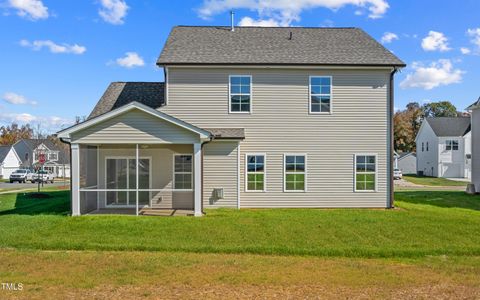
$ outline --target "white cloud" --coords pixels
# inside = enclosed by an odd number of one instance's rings
[[[395,40],[398,40],[399,38],[397,34],[389,32],[385,32],[381,39],[381,42],[384,44],[390,43]]]
[[[422,48],[426,51],[439,51],[443,52],[451,50],[449,47],[448,43],[448,39],[443,33],[434,31],[429,31],[429,34],[422,41]]]
[[[467,34],[470,38],[471,36],[471,43],[475,45],[477,49],[477,52],[480,51],[480,28],[476,28],[472,29],[468,29],[467,31]]]
[[[136,67],[140,67],[145,65],[143,58],[139,56],[136,52],[127,52],[124,57],[116,59],[116,64],[123,67],[130,68]]]
[[[11,104],[18,105],[28,105],[26,104],[32,105],[36,105],[37,103],[36,101],[30,100],[28,99],[24,96],[11,92],[7,92],[2,96],[3,100]]]
[[[86,47],[75,44],[71,45],[66,43],[58,44],[50,40],[36,40],[32,42],[25,40],[20,40],[20,46],[32,48],[33,50],[38,51],[45,47],[48,48],[50,52],[55,53],[68,53],[80,55],[87,51]]]
[[[471,53],[471,50],[469,48],[463,47],[461,48],[460,49],[461,53],[466,55]]]
[[[49,17],[48,9],[41,0],[9,0],[8,5],[12,8],[16,9],[19,16],[28,18],[34,20],[45,19]]]
[[[465,72],[459,69],[454,69],[450,60],[446,59],[440,59],[440,60],[433,62],[428,66],[424,66],[418,63],[413,63],[412,67],[415,71],[409,75],[399,84],[403,88],[422,88],[426,90],[430,90],[441,85],[448,85],[461,82],[462,76]]]
[[[259,15],[261,20],[274,18],[281,26],[290,26],[292,22],[296,22],[300,21],[300,16],[303,11],[309,9],[313,9],[321,7],[330,9],[335,11],[347,5],[352,5],[362,9],[368,9],[369,13],[369,18],[375,19],[381,17],[385,14],[389,7],[387,0],[293,0],[227,0],[204,0],[202,5],[198,11],[200,16],[205,19],[209,19],[213,16],[232,9],[246,9],[256,11]]]
[[[124,18],[126,17],[129,7],[124,0],[99,0],[102,7],[98,12],[102,19],[106,22],[116,25],[120,25],[124,23]]]
[[[56,116],[36,116],[29,113],[0,113],[0,124],[10,124],[14,122],[21,124],[29,124],[33,127],[40,126],[42,130],[45,130],[49,132],[54,132],[71,125],[75,122],[71,119],[63,118]]]
[[[238,26],[249,26],[268,27],[277,27],[281,25],[275,20],[270,18],[271,19],[259,20],[255,20],[249,17],[244,17],[238,24]]]

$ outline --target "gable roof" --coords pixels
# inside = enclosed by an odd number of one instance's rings
[[[452,137],[463,136],[470,131],[470,117],[436,117],[434,118],[426,118],[426,120],[434,132],[438,137]]]
[[[0,164],[2,164],[9,152],[12,146],[0,146]]]
[[[199,134],[201,138],[210,138],[211,134],[210,132],[204,129],[195,126],[191,124],[167,114],[158,110],[156,110],[141,103],[135,101],[128,104],[112,110],[108,112],[98,116],[89,119],[83,122],[62,130],[57,133],[57,136],[61,138],[70,138],[70,134],[90,127],[109,119],[127,112],[134,109],[137,109],[151,115],[176,125],[192,132]]]
[[[398,159],[401,160],[407,157],[412,155],[412,156],[416,157],[416,153],[414,152],[404,152],[400,154]]]
[[[232,32],[229,27],[193,26],[177,26],[172,29],[161,54],[157,61],[158,65],[173,64],[224,64],[299,65],[326,65],[389,66],[405,67],[405,63],[362,30],[358,28],[318,28],[296,27],[238,27]]]
[[[477,108],[479,108],[480,106],[480,96],[479,99],[467,107],[466,110],[471,110]]]
[[[135,101],[139,102],[147,106],[155,109],[161,107],[164,102],[164,82],[112,82],[107,89],[88,117],[90,119],[98,116],[125,105]]]

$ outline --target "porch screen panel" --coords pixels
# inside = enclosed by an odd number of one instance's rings
[[[127,189],[127,176],[128,172],[127,165],[128,159],[116,159],[107,159],[106,167],[106,171],[107,189]],[[128,196],[126,191],[107,191],[107,205],[126,205],[128,204],[127,200]]]
[[[97,171],[98,157],[98,147],[89,145],[80,145],[80,164],[79,168],[80,176],[80,189],[95,189],[99,188],[98,183],[98,175]]]

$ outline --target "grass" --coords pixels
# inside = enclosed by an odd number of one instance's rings
[[[68,191],[50,192],[51,199],[32,199],[23,194],[0,195],[0,248],[54,250],[155,251],[206,253],[240,253],[279,255],[302,255],[332,257],[362,257],[367,258],[398,257],[411,258],[432,255],[480,255],[480,196],[472,196],[453,191],[434,191],[424,192],[412,191],[396,192],[398,210],[349,209],[299,209],[229,210],[225,209],[207,210],[207,216],[202,218],[182,217],[171,218],[123,216],[97,216],[69,217]]]
[[[0,291],[0,296],[20,296],[24,299],[65,299],[69,298],[96,299],[162,298],[166,299],[187,298],[225,299],[276,298],[311,298],[352,299],[395,298],[424,299],[428,298],[439,299],[455,298],[474,299],[479,291],[480,257],[457,257],[439,256],[420,259],[369,259],[284,256],[267,256],[244,254],[207,254],[148,252],[70,251],[0,250],[0,276],[3,282],[23,283],[23,292],[10,292]]]
[[[429,186],[466,186],[467,182],[456,181],[443,178],[441,178],[422,176],[422,177],[414,175],[403,175],[403,179],[415,184]]]

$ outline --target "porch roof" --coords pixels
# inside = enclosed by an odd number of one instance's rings
[[[88,128],[100,123],[118,116],[130,111],[137,109],[158,118],[178,126],[194,133],[198,133],[201,139],[209,139],[212,137],[212,133],[204,129],[198,127],[186,122],[160,111],[154,109],[138,102],[132,102],[128,104],[110,111],[101,115],[94,117],[83,122],[72,126],[56,133],[59,138],[70,138],[72,134]]]

